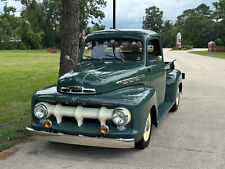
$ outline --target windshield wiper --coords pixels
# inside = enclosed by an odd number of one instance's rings
[[[104,56],[108,56],[114,58],[112,59],[122,60],[124,62],[126,61],[122,58],[117,57],[114,55],[115,56],[111,55],[107,54],[107,55]]]
[[[87,57],[85,58],[89,59],[102,60],[101,58],[97,58],[90,56],[84,55],[84,57]],[[84,59],[84,60],[85,60],[86,59]]]

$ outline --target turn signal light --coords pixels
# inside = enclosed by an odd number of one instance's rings
[[[107,125],[103,125],[102,127],[101,125],[101,134],[108,134],[109,130],[109,127]]]
[[[45,128],[49,128],[48,129],[52,127],[52,123],[48,120],[44,122],[44,123]]]

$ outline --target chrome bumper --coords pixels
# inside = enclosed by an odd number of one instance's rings
[[[40,131],[37,131],[31,128],[27,127],[26,128],[27,130],[33,132],[45,134],[48,134],[45,136],[36,136],[37,139],[45,140],[46,141],[62,143],[71,144],[81,145],[90,146],[102,147],[115,148],[134,148],[135,143],[134,140],[135,139],[118,139],[100,138],[93,137],[79,136],[67,135],[60,133],[52,133]]]

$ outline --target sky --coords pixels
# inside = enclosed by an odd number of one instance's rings
[[[151,6],[157,6],[164,13],[163,18],[163,20],[170,20],[174,23],[175,23],[177,16],[181,15],[182,14],[184,10],[188,9],[195,8],[202,3],[204,3],[211,7],[212,10],[213,8],[212,2],[215,2],[219,0],[117,0],[117,28],[141,28],[142,26],[143,16],[145,16],[145,9]],[[107,2],[107,6],[104,10],[105,14],[105,19],[103,20],[103,24],[108,28],[112,27],[113,12],[113,0],[106,0]]]
[[[22,8],[22,6],[20,2],[13,0],[6,0],[8,1],[7,5],[8,3],[8,6],[13,6],[17,9],[16,16],[19,16],[20,14],[20,12]],[[1,0],[0,1],[0,12],[3,12],[4,4],[6,3],[2,2],[1,1]]]
[[[188,9],[195,8],[202,3],[204,3],[211,7],[212,10],[213,8],[212,2],[215,2],[219,0],[117,0],[117,28],[134,28],[138,29],[142,27],[142,22],[145,15],[145,9],[151,6],[157,6],[164,13],[163,18],[163,20],[170,20],[174,23],[175,23],[177,16],[181,15],[182,14],[184,10]],[[107,7],[102,10],[105,12],[105,18],[102,23],[104,25],[108,28],[112,27],[113,13],[112,14],[113,8],[113,0],[106,0],[107,2]],[[22,7],[20,3],[12,0],[10,0],[8,4],[16,7],[18,12],[15,14],[18,16]],[[0,12],[2,12],[4,3],[0,2]]]

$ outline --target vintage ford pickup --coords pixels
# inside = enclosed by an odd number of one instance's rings
[[[175,69],[174,62],[164,62],[163,53],[159,35],[153,31],[141,30],[119,30],[113,29],[111,30],[99,31],[87,36],[81,48],[79,58],[79,64],[66,74],[59,78],[57,86],[52,86],[38,91],[33,95],[32,102],[32,118],[31,127],[26,129],[36,132],[47,133],[46,139],[50,141],[94,146],[130,148],[134,147],[142,149],[146,148],[150,142],[152,125],[158,126],[158,124],[164,115],[170,111],[174,112],[178,109],[180,97],[182,90],[182,78],[185,79],[185,74]],[[69,55],[64,57],[70,59]]]

